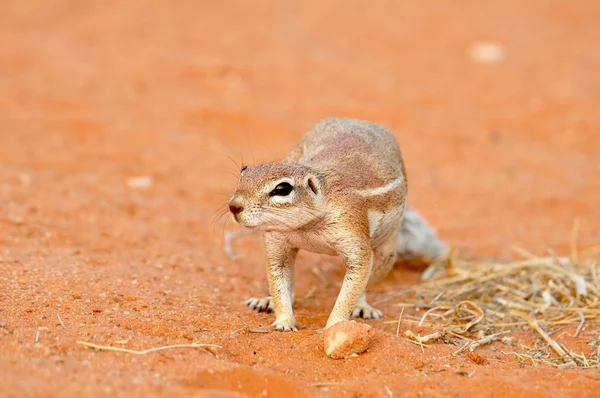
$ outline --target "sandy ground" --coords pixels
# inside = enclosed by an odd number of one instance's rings
[[[299,256],[297,317],[302,328],[298,333],[251,333],[240,329],[267,329],[273,316],[253,313],[242,305],[244,298],[266,293],[264,262],[257,237],[245,237],[235,244],[243,258],[232,262],[222,250],[225,219],[215,220],[216,212],[234,190],[238,164],[279,159],[320,117],[353,116],[380,122],[392,128],[402,145],[409,174],[411,202],[421,210],[450,244],[479,257],[510,257],[512,243],[541,254],[547,246],[567,254],[574,218],[580,218],[579,246],[597,245],[600,232],[600,77],[600,3],[596,1],[327,1],[146,1],[108,1],[102,2],[5,0],[0,17],[0,395],[12,397],[45,396],[198,396],[503,397],[597,397],[600,377],[597,371],[561,370],[520,361],[502,344],[479,351],[490,363],[478,366],[463,355],[451,356],[457,347],[436,343],[424,351],[396,334],[396,325],[369,321],[378,331],[369,352],[343,362],[324,357],[316,331],[325,324],[344,272],[336,258],[303,253]],[[116,352],[98,352],[75,343],[80,340],[140,350],[170,344],[211,343],[223,346],[213,354],[196,348],[182,348],[140,356]],[[480,41],[500,42],[505,50],[500,63],[474,63],[468,48]],[[418,281],[418,273],[397,269],[372,294],[374,300]],[[586,353],[600,329],[588,324],[576,340],[570,328],[553,336]],[[131,188],[126,181],[135,176],[151,176],[153,185],[146,189]],[[391,300],[381,306],[387,320],[397,319],[401,309]]]

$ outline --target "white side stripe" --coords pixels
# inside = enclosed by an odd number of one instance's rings
[[[357,193],[361,196],[365,197],[382,195],[387,193],[397,188],[404,182],[404,178],[402,176],[384,186],[370,189],[360,190]]]

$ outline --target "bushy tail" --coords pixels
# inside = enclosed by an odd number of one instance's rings
[[[397,263],[411,266],[421,268],[437,261],[445,259],[449,253],[448,247],[437,235],[435,231],[431,228],[423,217],[414,208],[407,206],[401,228],[400,234],[397,241],[397,252],[398,258]]]

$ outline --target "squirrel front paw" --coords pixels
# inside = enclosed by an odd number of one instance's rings
[[[274,304],[271,296],[266,297],[256,298],[250,298],[245,301],[244,304],[249,307],[249,308],[258,312],[265,312],[270,313],[274,311]]]
[[[276,319],[274,323],[273,321],[272,327],[276,330],[281,332],[298,331],[295,320],[287,318],[282,318],[280,319]]]

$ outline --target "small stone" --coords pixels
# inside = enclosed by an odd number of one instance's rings
[[[467,355],[468,358],[473,362],[478,365],[484,365],[488,363],[488,360],[477,353],[473,352],[468,352]]]
[[[151,188],[154,182],[152,177],[148,176],[134,176],[136,177],[131,177],[127,179],[127,184],[130,188],[135,189],[146,189]]]
[[[505,56],[505,49],[500,43],[492,42],[477,42],[472,45],[469,49],[469,56],[474,62],[488,64],[495,64],[500,62],[504,60]]]
[[[351,320],[337,323],[324,331],[324,349],[327,356],[333,359],[342,359],[357,355],[365,351],[369,346],[373,334],[373,330],[371,326]]]
[[[22,173],[19,177],[20,181],[23,186],[29,186],[31,183],[31,177],[30,175],[26,173]]]

